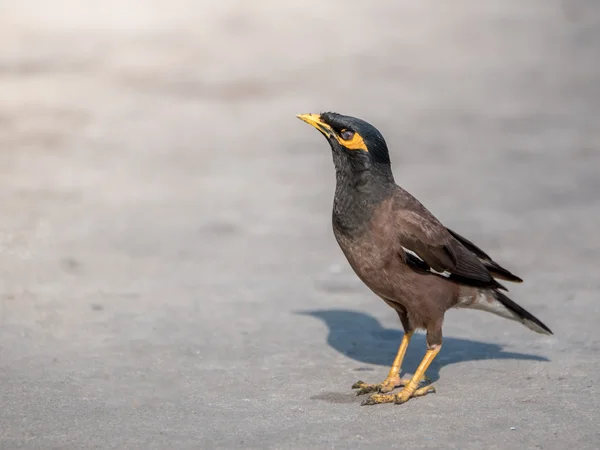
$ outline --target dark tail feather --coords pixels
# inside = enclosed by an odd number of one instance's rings
[[[510,311],[518,317],[521,322],[530,329],[539,333],[553,335],[552,331],[547,326],[534,316],[516,303],[500,291],[494,291],[494,295],[497,300]]]

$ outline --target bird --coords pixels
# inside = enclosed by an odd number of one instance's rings
[[[444,225],[419,201],[395,182],[388,147],[381,131],[362,119],[333,112],[324,112],[317,114],[298,114],[298,118],[317,129],[328,141],[332,152],[336,181],[332,212],[333,233],[342,252],[358,278],[376,295],[396,311],[404,332],[397,353],[387,376],[383,382],[372,384],[359,381],[352,386],[357,395],[371,394],[361,405],[372,405],[388,403],[402,404],[411,399],[435,392],[435,387],[427,382],[426,371],[442,347],[443,336],[442,331],[445,313],[452,308],[466,308],[484,311],[518,322],[537,333],[551,335],[552,331],[536,317],[507,296],[508,290],[499,280],[522,284],[522,279],[500,265],[474,243]],[[425,330],[427,347],[424,357],[412,377],[401,379],[402,363],[412,336],[418,330]],[[398,393],[391,392],[401,387]]]

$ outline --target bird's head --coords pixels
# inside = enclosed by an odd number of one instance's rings
[[[361,119],[330,112],[318,114],[301,114],[296,117],[313,126],[326,137],[331,147],[334,157],[334,162],[338,170],[348,169],[354,172],[372,171],[382,171],[391,174],[390,161],[387,145],[381,133],[372,125]]]

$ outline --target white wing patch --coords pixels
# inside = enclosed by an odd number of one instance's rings
[[[403,251],[413,256],[421,261],[426,264],[425,262],[417,253],[402,246]],[[451,273],[447,271],[440,272],[430,268],[429,270],[430,272],[447,278],[451,276]]]
[[[447,278],[450,277],[451,273],[447,271],[439,272],[431,268],[430,267],[430,272]]]
[[[402,248],[406,253],[410,254],[423,262],[425,261],[421,258],[414,252],[413,251],[406,248],[402,246]]]

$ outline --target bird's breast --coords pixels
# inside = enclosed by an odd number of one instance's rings
[[[334,234],[339,245],[350,265],[359,278],[370,288],[378,293],[387,286],[393,284],[392,280],[397,274],[397,266],[399,262],[398,256],[393,243],[381,234],[375,234],[368,228],[361,233],[356,235],[349,234],[342,232],[334,226]]]

